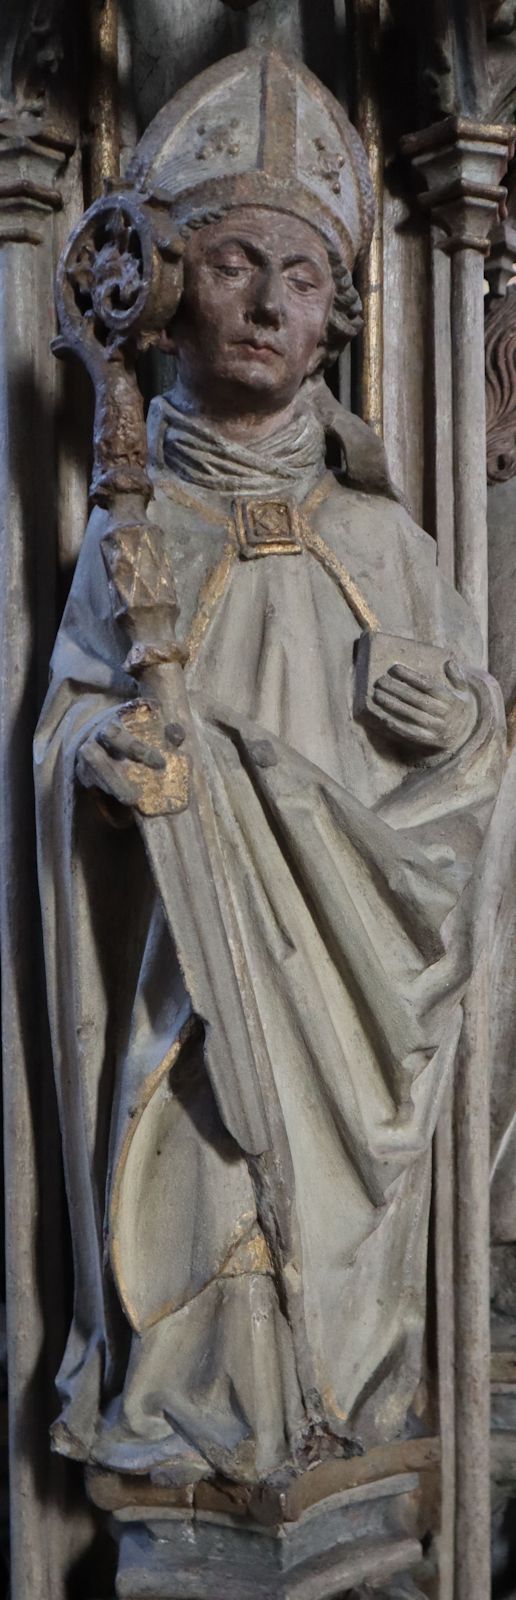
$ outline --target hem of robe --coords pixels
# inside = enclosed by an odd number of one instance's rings
[[[54,1450],[104,1470],[152,1477],[179,1486],[218,1474],[231,1481],[253,1486],[268,1483],[280,1473],[298,1474],[307,1470],[315,1458],[361,1455],[364,1447],[330,1392],[325,1393],[324,1415],[316,1426],[307,1418],[297,1380],[291,1331],[278,1302],[274,1280],[266,1274],[247,1274],[235,1279],[216,1279],[184,1307],[133,1339],[124,1388],[90,1432],[81,1395],[81,1379],[87,1383],[86,1372],[77,1375],[77,1391],[52,1429]],[[399,1352],[393,1347],[392,1358],[399,1359]],[[165,1373],[167,1387],[159,1390]]]
[[[108,1470],[142,1474],[166,1466],[168,1482],[185,1483],[217,1471],[238,1481],[259,1482],[292,1462],[291,1439],[306,1433],[307,1423],[298,1386],[291,1333],[279,1305],[274,1281],[267,1274],[244,1274],[237,1279],[217,1278],[184,1306],[139,1335],[134,1333],[123,1392],[107,1406],[96,1427],[89,1428],[83,1398],[87,1383],[87,1369],[77,1374],[75,1392],[52,1430],[55,1450]]]

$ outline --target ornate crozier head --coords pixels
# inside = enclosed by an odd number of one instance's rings
[[[183,293],[167,332],[169,347],[174,353],[184,402],[194,408],[207,405],[216,415],[275,413],[291,403],[304,381],[328,362],[360,327],[360,302],[350,276],[354,263],[369,243],[372,221],[372,193],[365,154],[359,137],[339,104],[300,63],[286,60],[277,53],[246,50],[216,65],[193,81],[160,112],[140,142],[127,178],[139,192],[166,208],[183,241]]]

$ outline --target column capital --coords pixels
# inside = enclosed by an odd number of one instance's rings
[[[507,192],[500,182],[514,147],[516,128],[511,125],[482,123],[460,115],[451,115],[418,132],[407,135],[401,141],[401,152],[407,157],[426,186],[418,195],[419,204],[443,230],[446,236],[445,249],[450,253],[467,248],[488,255],[492,227],[503,213]]]
[[[516,276],[516,223],[509,218],[498,223],[491,234],[489,258],[486,263],[485,274],[488,281],[490,300],[494,302],[505,296],[509,282]]]
[[[42,242],[48,217],[63,206],[64,197],[60,180],[64,176],[73,144],[51,129],[46,129],[39,120],[23,117],[0,121],[0,245],[10,242],[37,244]]]

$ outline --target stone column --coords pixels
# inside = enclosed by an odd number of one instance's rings
[[[363,305],[364,321],[357,362],[357,408],[361,416],[381,437],[383,433],[383,369],[384,189],[384,152],[379,90],[380,74],[381,25],[379,0],[354,0],[353,19],[356,68],[356,123],[367,154],[375,201],[375,216],[370,249],[358,272],[358,285]]]
[[[458,1057],[454,1106],[437,1137],[437,1165],[442,1190],[445,1179],[443,1155],[448,1166],[453,1146],[455,1150],[454,1214],[446,1221],[442,1203],[438,1207],[438,1226],[455,1230],[454,1312],[446,1318],[447,1341],[455,1339],[455,1443],[452,1487],[455,1493],[455,1553],[451,1546],[451,1522],[444,1502],[441,1600],[487,1600],[490,1594],[489,1321],[489,1065],[487,974],[485,957],[480,947],[475,972],[466,1000],[463,1032]],[[502,126],[487,126],[460,116],[452,116],[403,140],[403,149],[426,186],[418,200],[442,233],[438,243],[451,257],[450,304],[454,520],[454,582],[477,616],[482,638],[480,665],[487,661],[487,489],[485,463],[484,297],[484,261],[489,249],[489,235],[506,194],[500,184],[511,149],[513,129]],[[450,1352],[440,1337],[439,1357],[450,1367]],[[447,1389],[441,1382],[441,1406]]]
[[[41,119],[24,110],[0,126],[0,529],[1,533],[0,638],[1,686],[0,707],[0,935],[4,1097],[7,1317],[9,1389],[11,1544],[11,1600],[65,1600],[67,1573],[76,1554],[77,1525],[66,1503],[68,1468],[51,1456],[48,1429],[65,1327],[60,1148],[44,999],[38,915],[32,775],[32,736],[45,688],[54,633],[57,559],[58,477],[55,408],[59,371],[49,348],[54,326],[53,289],[56,219],[63,207],[71,146],[55,129],[45,130]]]
[[[499,184],[507,165],[514,130],[504,126],[487,126],[459,116],[451,116],[416,134],[408,135],[401,146],[426,186],[418,201],[444,233],[441,246],[451,256],[452,417],[455,508],[455,583],[476,614],[482,634],[485,661],[487,650],[487,492],[485,466],[484,299],[484,261],[489,249],[489,236],[506,194]]]

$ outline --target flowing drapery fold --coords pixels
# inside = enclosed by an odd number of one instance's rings
[[[65,1411],[55,1433],[58,1447],[121,1469],[164,1471],[183,1479],[214,1468],[253,1481],[306,1454],[310,1411],[334,1439],[377,1441],[405,1431],[420,1374],[424,1318],[430,1144],[461,1024],[461,999],[470,969],[469,932],[472,876],[498,783],[502,746],[499,697],[488,677],[469,673],[477,708],[476,728],[458,754],[419,766],[353,717],[353,650],[360,628],[332,576],[311,552],[230,562],[186,677],[226,884],[238,930],[241,990],[252,997],[252,1027],[259,1026],[279,1137],[271,1152],[247,1158],[224,1120],[209,1070],[210,1007],[195,1004],[195,978],[187,982],[177,887],[166,869],[166,819],[113,831],[75,782],[76,751],[106,711],[137,692],[123,667],[124,646],[113,625],[100,545],[107,519],[93,515],[55,653],[52,684],[37,742],[41,878],[49,993],[75,1255],[76,1311],[60,1379]],[[436,572],[432,545],[393,502],[329,484],[311,524],[360,586],[386,631],[446,645],[465,662],[475,649],[468,612]],[[152,517],[165,531],[176,578],[184,639],[194,627],[200,595],[226,544],[230,506],[221,494],[189,499],[166,469],[157,473]],[[229,1013],[226,1044],[238,1075],[239,1045]]]

